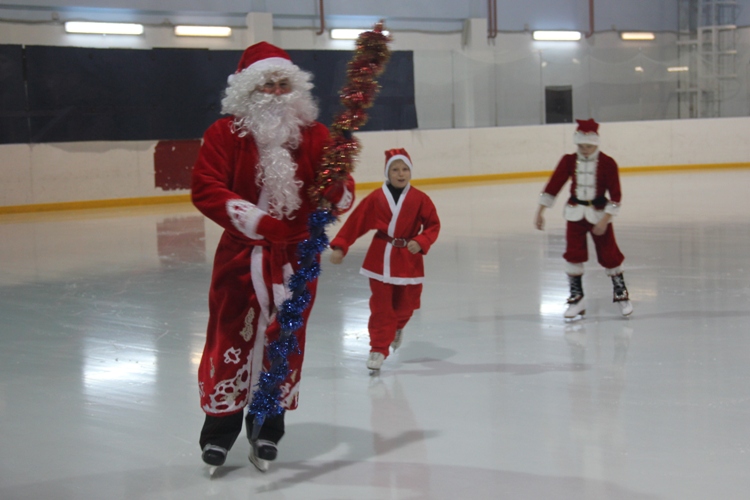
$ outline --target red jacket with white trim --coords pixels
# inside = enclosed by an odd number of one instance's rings
[[[396,203],[385,182],[382,187],[367,195],[352,212],[330,244],[331,248],[339,248],[346,254],[353,243],[364,234],[373,229],[380,231],[390,237],[417,241],[422,251],[412,255],[407,248],[395,246],[387,240],[374,235],[361,269],[361,274],[387,283],[401,285],[422,283],[424,279],[423,256],[428,253],[438,236],[440,228],[440,223],[435,206],[427,194],[407,184]]]

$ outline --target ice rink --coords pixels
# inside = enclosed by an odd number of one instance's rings
[[[341,266],[329,265],[325,252],[317,300],[311,317],[299,409],[287,414],[287,432],[269,472],[261,474],[247,461],[248,444],[242,435],[213,477],[201,460],[197,440],[202,421],[196,377],[208,314],[207,295],[213,252],[221,231],[188,204],[0,216],[0,500],[135,499],[297,499],[301,500],[460,499],[620,499],[731,500],[748,498],[750,482],[750,169],[623,175],[623,206],[614,228],[626,260],[625,276],[636,312],[625,320],[611,301],[611,282],[591,256],[584,279],[588,315],[568,324],[561,318],[568,293],[561,255],[564,247],[563,194],[546,214],[547,228],[543,233],[532,227],[538,194],[546,180],[422,187],[436,203],[443,229],[427,258],[422,308],[406,328],[404,345],[386,360],[378,377],[367,373],[369,283],[358,273],[370,236],[360,239]]]

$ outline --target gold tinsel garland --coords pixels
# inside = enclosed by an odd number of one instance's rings
[[[314,187],[310,191],[311,198],[318,206],[323,202],[322,195],[331,186],[343,181],[354,169],[354,164],[360,151],[360,143],[352,133],[364,125],[368,118],[366,110],[372,106],[376,95],[380,88],[376,78],[382,74],[390,57],[390,51],[388,47],[389,37],[383,33],[383,25],[381,21],[370,31],[364,32],[357,38],[355,53],[347,68],[347,80],[340,93],[340,97],[344,110],[336,116],[330,128],[331,134],[331,144],[325,149],[323,167],[318,173]]]

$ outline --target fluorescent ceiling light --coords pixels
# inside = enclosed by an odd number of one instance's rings
[[[654,33],[650,32],[621,32],[620,36],[622,40],[631,41],[635,41],[652,40],[656,39]]]
[[[144,33],[144,28],[142,24],[122,23],[85,22],[77,22],[71,21],[65,23],[65,31],[69,33],[98,34],[134,35],[140,35]]]
[[[180,36],[212,37],[227,37],[231,36],[232,31],[230,27],[220,26],[193,26],[179,25],[174,28],[175,35]]]
[[[644,72],[644,71],[643,67],[639,66],[636,66],[635,69],[636,72]]]
[[[539,41],[577,41],[581,39],[581,33],[577,31],[533,31],[533,39]]]
[[[675,67],[668,67],[667,70],[669,72],[684,72],[689,71],[689,67],[687,66],[679,66]]]
[[[360,34],[370,30],[358,29],[331,29],[330,35],[332,39],[341,40],[356,40]],[[382,31],[383,35],[388,36],[389,32],[384,30]]]

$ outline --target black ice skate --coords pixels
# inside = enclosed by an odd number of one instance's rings
[[[570,290],[570,296],[567,300],[568,307],[564,314],[564,318],[568,319],[572,319],[585,314],[585,303],[583,299],[584,297],[582,285],[582,276],[580,275],[576,276],[568,275]]]
[[[629,299],[629,294],[625,284],[623,274],[620,273],[611,277],[613,285],[613,301],[619,305],[623,316],[629,316],[633,311],[633,307]]]
[[[225,462],[227,454],[227,449],[219,446],[210,444],[206,444],[203,449],[202,454],[202,460],[207,464],[214,467],[223,465]]]
[[[259,439],[250,441],[251,446],[251,450],[248,458],[259,471],[266,472],[269,467],[269,462],[275,460],[278,452],[276,443],[265,440]]]

